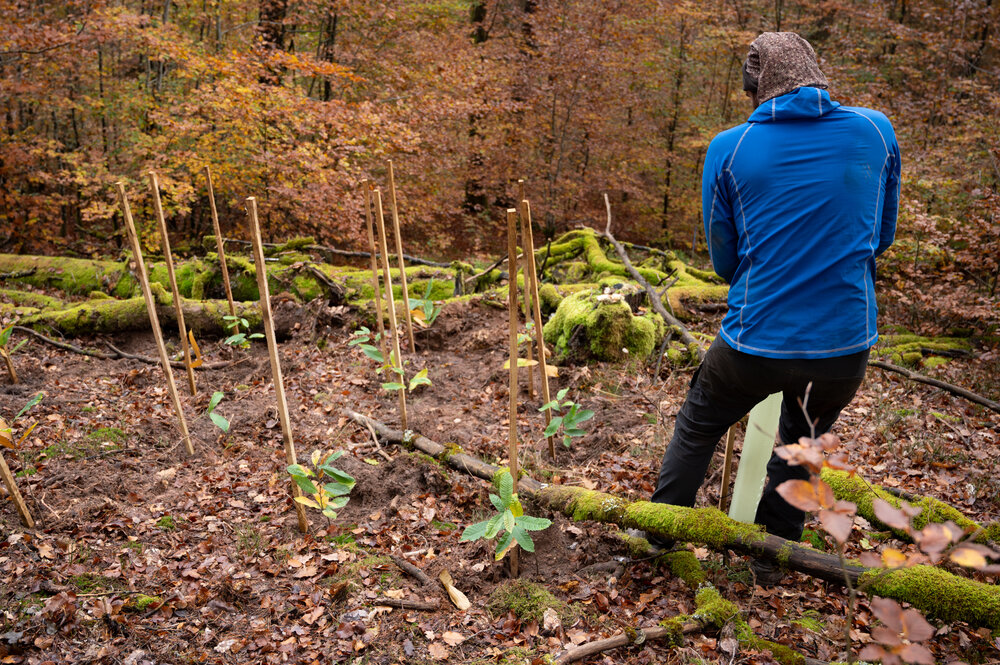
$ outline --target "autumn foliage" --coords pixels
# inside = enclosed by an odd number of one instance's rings
[[[371,3],[354,0],[213,0],[204,2],[76,0],[43,3],[0,0],[4,25],[0,39],[0,252],[106,251],[123,246],[122,227],[110,184],[124,178],[137,199],[137,219],[148,220],[143,172],[154,167],[161,175],[170,230],[191,241],[211,228],[202,167],[213,167],[224,231],[243,236],[242,198],[259,197],[265,235],[307,234],[344,247],[361,247],[357,185],[366,176],[383,177],[385,157],[396,158],[405,232],[435,255],[495,249],[503,210],[512,203],[516,177],[525,178],[544,235],[601,217],[601,192],[612,192],[620,232],[646,240],[690,244],[699,222],[699,171],[707,144],[716,131],[743,121],[750,110],[741,89],[738,66],[749,42],[761,30],[796,30],[814,42],[838,101],[883,109],[897,126],[904,157],[904,215],[901,235],[927,246],[937,232],[949,234],[940,250],[996,293],[997,263],[969,262],[962,250],[997,237],[998,131],[998,7],[996,3],[925,0],[874,4],[841,0],[819,3],[488,0]],[[921,269],[920,259],[900,264]]]

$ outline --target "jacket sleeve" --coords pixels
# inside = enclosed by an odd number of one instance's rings
[[[702,191],[705,234],[714,271],[728,283],[732,283],[738,264],[737,245],[738,239],[729,192],[725,178],[729,177],[723,169],[724,159],[717,141],[713,141],[707,152],[703,175]]]
[[[893,134],[889,152],[888,175],[886,181],[878,245],[874,256],[879,256],[893,243],[895,234],[899,203],[901,162],[899,145]]]

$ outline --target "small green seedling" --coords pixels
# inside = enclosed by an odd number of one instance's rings
[[[353,333],[347,346],[358,346],[366,356],[382,364],[385,364],[385,358],[381,351],[375,346],[371,342],[377,343],[380,339],[380,334],[373,334],[371,330],[366,327],[362,327]]]
[[[513,491],[513,479],[509,471],[504,471],[498,478],[499,495],[490,493],[489,499],[498,512],[489,519],[469,526],[463,531],[460,541],[490,540],[503,533],[496,546],[495,560],[501,560],[515,543],[519,544],[525,551],[534,552],[534,543],[529,532],[544,530],[552,524],[549,519],[529,516],[524,514],[522,505],[517,496]]]
[[[395,353],[391,354],[390,361],[386,362],[385,358],[381,351],[371,343],[379,341],[380,335],[374,334],[366,327],[362,327],[351,335],[348,345],[360,348],[365,355],[381,364],[376,373],[388,371],[397,375],[398,379],[382,383],[382,388],[388,391],[407,390],[412,393],[420,385],[432,385],[426,368],[420,371],[406,383],[405,371],[395,358]]]
[[[594,416],[594,411],[585,409],[579,409],[579,405],[572,401],[564,399],[569,389],[565,388],[558,392],[555,399],[540,407],[539,411],[552,410],[553,416],[544,433],[546,437],[553,436],[562,428],[564,446],[570,447],[572,438],[584,436],[586,432],[580,425]]]
[[[425,328],[431,326],[441,312],[441,307],[434,302],[430,297],[434,282],[433,277],[428,282],[423,299],[409,298],[409,304],[412,319],[419,325]]]
[[[224,392],[216,391],[213,394],[209,402],[206,413],[215,425],[220,428],[223,432],[228,433],[230,428],[230,421],[214,410],[224,396]]]
[[[352,476],[335,467],[331,464],[343,455],[343,451],[327,453],[316,449],[311,456],[311,468],[298,464],[288,465],[287,470],[295,482],[308,496],[295,496],[295,501],[309,507],[320,510],[324,516],[331,520],[337,518],[337,511],[348,503],[350,493],[356,482]],[[318,481],[325,476],[331,478],[333,482],[322,484]]]
[[[231,330],[233,334],[223,340],[223,344],[246,349],[250,348],[251,340],[264,338],[264,334],[258,333],[247,334],[250,328],[248,320],[243,317],[231,315],[227,315],[222,318],[226,321],[226,327]],[[240,329],[245,329],[245,332]]]
[[[45,392],[38,392],[32,399],[28,401],[14,417],[9,425],[3,418],[0,418],[0,445],[18,451],[21,445],[24,441],[31,433],[37,425],[37,421],[27,428],[18,440],[14,442],[13,426],[20,417],[39,403],[40,403],[45,396]]]

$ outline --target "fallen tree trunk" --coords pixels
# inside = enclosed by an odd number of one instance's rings
[[[850,562],[844,568],[836,556],[817,551],[767,533],[758,526],[735,522],[714,508],[690,508],[642,501],[631,502],[616,496],[577,487],[544,485],[524,476],[519,481],[520,490],[540,503],[577,521],[588,520],[641,529],[665,539],[699,543],[720,550],[731,549],[743,554],[774,560],[783,566],[835,584],[845,584],[845,578],[868,593],[907,602],[929,615],[945,621],[963,621],[1000,630],[1000,588],[960,577],[934,566],[917,566],[890,570],[872,569]],[[346,408],[344,413],[360,425],[372,428],[387,441],[409,444],[455,468],[491,481],[501,469],[464,453],[451,453],[443,446],[420,435],[392,430],[382,423]]]
[[[857,507],[857,514],[863,517],[875,526],[893,531],[896,536],[908,540],[909,536],[906,532],[886,526],[876,517],[874,509],[874,500],[879,497],[898,509],[902,502],[901,498],[882,486],[869,483],[859,476],[825,467],[822,471],[822,479],[831,487],[836,498],[854,503]],[[1000,541],[1000,523],[995,522],[988,525],[981,525],[960,512],[957,508],[932,497],[913,495],[907,495],[905,499],[908,503],[924,509],[910,521],[915,529],[920,530],[930,523],[942,523],[951,521],[963,529],[980,532],[976,539],[978,542]]]
[[[149,319],[144,300],[141,296],[121,300],[107,297],[94,299],[74,304],[69,302],[65,309],[37,310],[22,316],[18,322],[23,327],[45,330],[55,330],[67,336],[113,333],[132,330],[149,330]],[[229,314],[227,300],[189,300],[182,297],[182,306],[187,327],[198,335],[209,335],[220,336],[229,332],[224,317]],[[152,284],[157,303],[157,313],[162,324],[176,325],[176,314],[171,296],[158,284]],[[252,330],[261,326],[259,304],[254,302],[236,302],[237,315],[247,319]]]

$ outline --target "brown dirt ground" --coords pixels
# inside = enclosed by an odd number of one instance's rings
[[[678,580],[642,561],[628,564],[621,579],[577,574],[583,567],[626,557],[607,527],[552,516],[554,526],[535,536],[536,554],[521,553],[521,572],[573,606],[578,617],[549,635],[537,623],[486,610],[490,593],[508,577],[504,564],[492,561],[493,543],[459,543],[461,528],[488,515],[487,484],[399,447],[379,444],[340,413],[347,406],[396,427],[396,398],[381,392],[373,363],[345,342],[354,326],[303,326],[280,349],[299,460],[316,449],[347,451],[337,465],[358,479],[349,503],[331,523],[312,511],[310,534],[299,534],[288,494],[282,439],[264,344],[242,353],[203,341],[207,362],[233,361],[226,369],[198,372],[200,392],[191,398],[181,372],[176,377],[197,454],[185,455],[158,365],[97,360],[31,343],[16,356],[23,383],[0,383],[0,413],[9,418],[38,390],[46,399],[14,426],[38,423],[20,452],[4,451],[21,487],[40,526],[25,532],[8,500],[0,501],[0,656],[4,662],[198,663],[358,662],[501,662],[523,648],[539,654],[693,610],[693,593]],[[870,479],[950,499],[979,521],[997,520],[1000,486],[993,472],[1000,434],[995,416],[947,395],[873,371],[837,429]],[[589,487],[638,499],[647,498],[691,369],[672,371],[655,380],[646,366],[562,366],[551,392],[564,387],[596,415],[584,437],[548,460],[538,394],[530,400],[522,378],[518,419],[523,465],[537,479]],[[409,399],[410,428],[491,462],[504,463],[507,446],[506,312],[503,304],[480,300],[449,304],[431,329],[418,333],[418,353],[406,353],[411,372],[427,367],[434,383]],[[757,632],[822,660],[837,659],[847,600],[841,590],[795,573],[772,590],[754,586],[743,558],[694,547],[713,584],[737,603]],[[593,663],[770,662],[768,652],[725,653],[725,636],[707,632],[675,648],[658,642],[588,660]],[[933,645],[940,658],[997,663],[1000,646],[989,632],[956,623],[943,628]],[[425,587],[400,572],[384,555],[402,555],[433,578],[446,569],[474,605],[467,613],[454,610],[437,584]],[[376,610],[375,598],[389,596],[439,602],[437,612]],[[114,340],[125,351],[156,357],[151,335],[133,335]],[[226,393],[217,410],[232,421],[225,435],[203,413],[215,390]],[[872,616],[863,601],[853,632],[856,650],[864,643]],[[718,499],[719,456],[698,501],[713,505]],[[127,605],[140,592],[161,599],[141,611]],[[56,599],[69,597],[77,611],[59,614]]]

